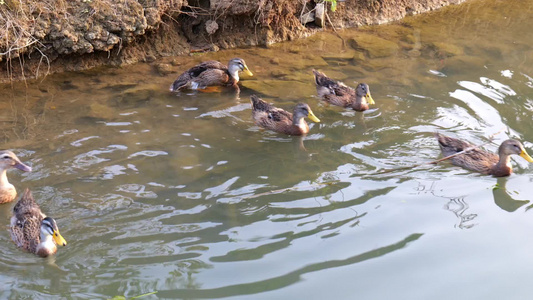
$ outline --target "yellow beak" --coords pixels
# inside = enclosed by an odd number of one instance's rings
[[[249,69],[246,64],[245,66],[244,64],[244,69],[243,71],[249,76],[253,76],[253,74]]]
[[[67,242],[66,241],[61,235],[58,230],[56,231],[54,231],[53,238],[57,245],[66,246]]]
[[[520,156],[527,160],[529,162],[533,162],[533,158],[531,158],[527,152],[526,153],[525,149],[521,149],[523,150],[521,151]]]
[[[370,93],[367,93],[365,97],[367,98],[367,102],[371,105],[374,105],[375,103]]]
[[[309,119],[316,123],[319,123],[320,121],[314,114],[310,109],[309,112],[309,116],[308,114]]]

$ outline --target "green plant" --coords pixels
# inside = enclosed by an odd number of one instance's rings
[[[325,0],[323,1],[331,3],[331,8],[330,8],[332,12],[335,12],[337,7],[337,0]]]

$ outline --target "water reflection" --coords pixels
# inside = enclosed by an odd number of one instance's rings
[[[508,212],[513,212],[523,206],[528,204],[531,200],[524,200],[517,199],[514,197],[518,197],[520,193],[515,190],[509,190],[507,187],[507,183],[509,180],[509,178],[498,178],[497,182],[493,188],[492,188],[494,199],[495,204],[502,209]]]
[[[464,298],[480,298],[478,286],[489,286],[489,296],[507,298],[507,286],[528,295],[527,284],[515,280],[531,274],[528,232],[531,186],[530,166],[521,159],[510,178],[497,179],[473,173],[446,163],[410,167],[438,159],[440,152],[432,132],[452,133],[480,145],[492,134],[505,128],[487,148],[492,151],[507,137],[519,138],[529,150],[533,145],[533,132],[530,125],[533,108],[531,56],[531,6],[522,2],[472,1],[426,16],[417,16],[394,24],[339,32],[347,41],[345,49],[337,36],[324,32],[305,40],[276,44],[267,48],[241,49],[180,58],[175,72],[208,59],[225,61],[234,56],[244,57],[257,76],[242,79],[240,95],[221,93],[170,93],[166,90],[177,74],[160,75],[152,64],[95,70],[87,73],[59,74],[38,82],[1,87],[0,121],[6,148],[11,148],[35,170],[31,173],[9,173],[9,178],[19,191],[29,186],[43,210],[53,213],[69,243],[55,258],[55,267],[17,250],[6,231],[0,238],[0,298],[110,298],[117,295],[131,297],[158,290],[158,298],[249,298],[342,298],[357,292],[362,299],[416,298],[433,299],[450,298],[438,291],[456,291]],[[321,120],[306,137],[290,137],[257,128],[251,118],[249,96],[256,92],[282,108],[306,101]],[[354,87],[356,81],[370,84],[378,106],[364,114],[329,106],[317,100],[311,69],[316,68]],[[0,214],[6,225],[13,205],[0,206]],[[488,282],[485,274],[499,273],[498,281]],[[385,284],[387,289],[369,289]]]
[[[341,267],[359,263],[382,256],[401,249],[407,246],[408,244],[417,240],[423,235],[421,234],[413,234],[393,244],[363,253],[341,260],[336,260],[312,264],[297,270],[263,281],[224,287],[216,289],[204,289],[200,290],[188,289],[159,290],[158,296],[171,299],[180,298],[198,298],[202,299],[209,298],[220,298],[241,295],[251,295],[271,290],[279,289],[301,281],[301,277],[307,273],[314,272],[319,272],[328,269]]]
[[[469,229],[476,225],[471,222],[477,217],[477,214],[471,213],[467,213],[469,206],[467,202],[462,198],[451,198],[449,202],[445,204],[445,209],[455,214],[458,219],[458,225],[454,225],[460,229]]]

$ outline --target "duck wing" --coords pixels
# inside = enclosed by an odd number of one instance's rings
[[[10,233],[13,240],[17,246],[33,252],[39,243],[40,237],[40,228],[42,220],[45,216],[41,211],[38,205],[34,199],[30,190],[26,189],[19,200],[14,207],[11,222]]]
[[[276,107],[271,104],[266,102],[255,95],[251,95],[252,109],[252,116],[256,124],[265,128],[270,129],[275,131],[279,131],[281,126],[292,126],[292,114],[282,109]]]
[[[355,99],[356,94],[354,89],[345,85],[345,84],[339,81],[335,81],[326,76],[324,73],[314,70],[313,71],[315,77],[315,81],[317,88],[317,93],[319,97],[328,102],[332,104],[345,107],[351,105],[352,99]]]
[[[26,189],[19,200],[16,204],[13,209],[14,216],[18,219],[23,218],[28,215],[37,215],[42,216],[42,214],[39,206],[34,199],[30,190]]]
[[[204,73],[209,73],[214,71],[218,74],[226,75],[228,79],[226,81],[230,78],[229,77],[227,66],[217,61],[207,61],[199,64],[191,68],[180,75],[174,82],[171,86],[170,91],[176,91],[188,86],[191,80],[201,77],[200,78],[206,77]]]
[[[476,148],[460,155],[450,158],[451,163],[458,166],[485,174],[489,174],[493,165],[497,163],[499,159],[498,155],[485,150]],[[443,155],[446,157],[460,152],[476,145],[474,145],[465,141],[453,138],[437,133],[434,134],[437,139]]]

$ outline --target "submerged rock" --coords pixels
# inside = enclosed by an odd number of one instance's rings
[[[357,52],[350,49],[343,52],[337,53],[332,53],[322,54],[321,56],[324,60],[328,62],[343,61],[350,61],[353,59]]]
[[[478,69],[483,69],[485,62],[482,58],[471,56],[467,56],[464,55],[460,56],[455,56],[447,59],[443,61],[443,66],[441,69],[441,71],[447,74],[455,73],[464,72],[465,69],[470,70]]]
[[[449,57],[458,55],[462,55],[464,54],[464,50],[463,48],[453,44],[444,42],[433,42],[432,44],[435,49],[442,55]]]
[[[110,107],[96,102],[90,103],[88,116],[93,118],[102,119],[111,119],[115,117],[116,113],[113,108]]]
[[[160,64],[156,64],[155,67],[158,72],[161,76],[164,76],[172,73],[176,73],[178,71],[169,64],[163,63],[158,63]]]
[[[316,89],[312,81],[312,77],[310,77],[309,83],[304,83],[297,81],[275,80],[267,80],[245,81],[241,81],[242,86],[248,89],[251,89],[259,94],[264,95],[270,97],[284,99],[303,99],[316,93]]]
[[[389,41],[373,35],[367,34],[357,34],[357,36],[350,38],[348,42],[350,46],[356,50],[363,50],[367,53],[370,58],[379,58],[391,56],[397,54],[400,48],[396,43]]]

